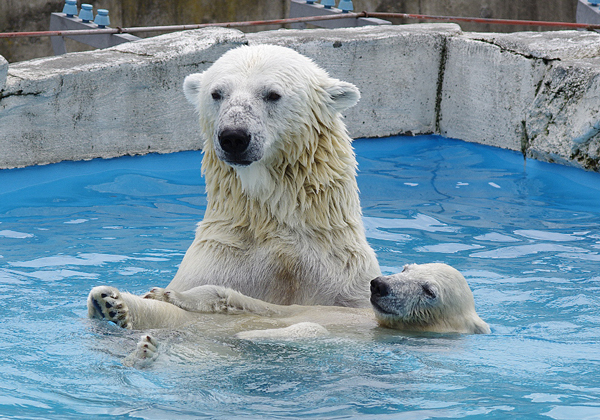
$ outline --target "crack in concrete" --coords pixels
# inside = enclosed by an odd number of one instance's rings
[[[137,56],[144,57],[154,58],[156,57],[155,55],[146,53],[138,52],[123,50],[115,50],[116,52],[125,54],[129,54]]]
[[[41,96],[43,92],[30,92],[26,93],[21,89],[15,92],[6,92],[4,91],[0,92],[0,100],[11,97],[18,97],[37,96]]]
[[[442,100],[443,94],[443,85],[447,59],[448,57],[447,37],[443,36],[442,39],[442,44],[440,60],[436,90],[436,98],[434,115],[435,117],[435,125],[434,129],[436,133],[440,133],[441,107]]]
[[[557,61],[561,61],[561,58],[552,58],[538,57],[532,54],[528,54],[505,47],[507,46],[500,45],[493,40],[482,38],[471,38],[472,40],[485,43],[491,45],[498,47],[501,51],[509,53],[523,57],[527,59],[536,60],[540,60],[546,65],[552,62]]]
[[[521,152],[524,158],[525,159],[526,159],[528,151],[530,147],[530,145],[531,139],[530,139],[528,134],[526,120],[522,120],[521,122],[522,126],[522,130],[523,130],[521,138]]]

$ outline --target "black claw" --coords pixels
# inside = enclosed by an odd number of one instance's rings
[[[92,299],[93,304],[96,311],[98,313],[104,318],[104,315],[102,309],[100,305],[96,299]]]

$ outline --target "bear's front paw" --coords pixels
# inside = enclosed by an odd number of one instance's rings
[[[191,310],[193,311],[193,304],[190,308],[190,305],[186,303],[186,299],[182,295],[177,292],[156,287],[154,287],[142,297],[145,299],[149,299],[161,301],[169,303],[188,311]]]
[[[88,315],[90,318],[103,319],[114,322],[117,325],[126,329],[131,329],[132,325],[128,308],[121,296],[120,292],[115,288],[107,286],[100,286],[92,289],[89,295],[87,304],[88,308]]]
[[[154,287],[156,288],[153,288],[142,297],[145,299],[149,299],[167,302],[169,302],[169,292],[168,292],[164,289],[158,287]]]
[[[139,368],[148,367],[158,356],[158,342],[154,338],[149,335],[143,335],[137,345],[135,351],[125,358],[124,365]]]
[[[182,309],[191,312],[212,313],[227,312],[227,305],[226,303],[228,295],[225,288],[218,286],[200,286],[189,291],[180,293],[176,291],[159,288],[153,288],[142,297],[149,299],[157,300],[169,303]]]

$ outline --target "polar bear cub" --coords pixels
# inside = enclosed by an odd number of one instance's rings
[[[248,339],[271,338],[297,338],[303,336],[311,337],[328,334],[326,329],[320,323],[330,326],[359,324],[375,318],[381,326],[409,332],[424,332],[482,334],[490,333],[490,328],[476,313],[473,295],[463,275],[457,270],[447,264],[433,263],[420,265],[414,264],[406,265],[401,273],[388,276],[381,276],[371,280],[371,298],[372,310],[359,310],[351,308],[294,305],[288,306],[276,305],[251,298],[233,290],[214,286],[207,286],[197,290],[195,296],[157,288],[153,289],[147,297],[171,303],[189,312],[238,314],[249,313],[272,317],[288,319],[288,323],[299,322],[284,328],[246,331],[236,334],[240,338]]]
[[[371,299],[372,309],[325,306],[277,305],[255,299],[228,288],[209,285],[198,287],[191,293],[184,294],[173,290],[154,288],[146,296],[147,302],[176,307],[186,315],[186,320],[194,327],[194,322],[215,314],[227,314],[232,315],[249,314],[258,315],[233,324],[260,328],[266,319],[283,326],[278,328],[240,330],[227,328],[225,334],[234,333],[237,338],[247,340],[293,340],[322,337],[340,329],[365,332],[379,326],[409,332],[423,332],[481,334],[490,334],[490,327],[476,314],[472,292],[462,274],[447,264],[407,264],[401,273],[388,276],[379,276],[371,281]],[[121,319],[122,326],[129,327],[133,321],[124,307],[117,289],[105,288],[100,291],[105,294],[103,301],[110,303],[108,308],[90,302],[90,311],[100,311],[91,317]],[[156,358],[158,343],[150,336],[144,335],[138,345],[136,351],[125,360],[126,364],[141,367],[148,365]],[[167,318],[174,311],[165,311],[163,322],[179,325],[182,320]],[[144,319],[149,319],[152,324],[160,321],[153,316],[161,312],[155,310],[147,313]],[[212,330],[221,328],[212,319],[209,325]],[[197,329],[197,334],[207,334],[207,330]],[[133,313],[141,314],[137,309]]]
[[[470,333],[490,333],[490,328],[476,313],[473,295],[465,279],[461,273],[449,265],[437,263],[419,265],[415,264],[406,265],[401,273],[388,276],[381,276],[371,281],[371,303],[376,317],[380,325],[390,328],[408,331],[420,331]]]

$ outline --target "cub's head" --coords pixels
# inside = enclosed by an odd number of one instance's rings
[[[220,58],[205,72],[188,76],[184,82],[184,92],[186,97],[196,108],[200,116],[200,123],[205,141],[204,150],[212,148],[220,160],[236,169],[244,168],[262,160],[266,160],[278,150],[286,148],[293,137],[312,130],[320,131],[319,125],[327,125],[339,117],[338,113],[356,104],[361,96],[354,85],[329,77],[327,73],[306,57],[288,48],[270,45],[241,46],[229,51]]]
[[[477,314],[475,310],[473,295],[464,277],[455,269],[445,264],[405,265],[403,272],[389,276],[381,276],[371,281],[371,302],[377,319],[381,326],[408,331],[454,332],[463,333],[490,333],[489,327]]]

